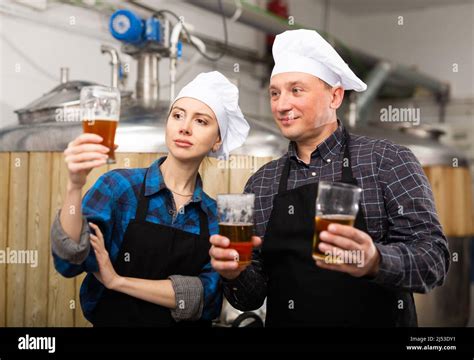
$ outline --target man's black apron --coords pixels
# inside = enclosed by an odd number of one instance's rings
[[[145,189],[145,179],[140,191],[135,219],[131,220],[126,230],[120,251],[114,264],[115,271],[121,276],[145,279],[159,280],[166,279],[171,275],[198,276],[202,269],[210,260],[209,255],[210,243],[207,217],[203,210],[199,207],[200,225],[200,235],[195,234],[171,227],[146,221],[149,203],[149,198],[144,195]],[[127,295],[123,293],[105,289],[105,293],[99,302],[93,314],[93,326],[154,326],[158,327],[171,326],[211,326],[210,321],[197,321],[193,322],[185,321],[176,322],[172,317],[168,308]]]
[[[262,248],[264,267],[269,279],[268,283],[266,325],[270,327],[285,326],[323,326],[368,327],[418,326],[412,293],[388,288],[373,283],[365,278],[357,278],[344,273],[322,269],[316,266],[312,256],[312,246],[314,230],[315,201],[317,194],[318,183],[308,184],[292,190],[286,190],[290,169],[290,160],[288,157],[280,179],[278,192],[273,201],[273,207],[266,231]],[[344,156],[349,165],[342,168],[342,182],[357,185],[351,169],[349,146],[350,136],[344,128],[345,145]],[[368,233],[361,206],[353,226]]]

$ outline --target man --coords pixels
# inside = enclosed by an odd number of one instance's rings
[[[308,30],[285,31],[276,37],[273,49],[275,64],[270,83],[271,110],[281,133],[290,140],[288,151],[284,156],[263,166],[247,182],[245,192],[256,193],[254,246],[264,245],[254,251],[252,265],[239,268],[235,260],[236,251],[228,248],[229,240],[219,235],[211,237],[211,264],[223,276],[225,296],[234,307],[244,311],[257,309],[267,297],[266,326],[417,326],[413,292],[425,293],[444,282],[449,266],[449,254],[446,240],[437,216],[430,186],[417,159],[410,150],[387,141],[349,134],[336,117],[336,111],[342,102],[345,90],[365,91],[366,86],[350,69],[332,47],[317,32]],[[319,250],[326,254],[341,255],[356,251],[362,261],[350,263],[331,263],[313,259],[311,254],[317,187],[320,180],[357,184],[362,189],[360,209],[353,227],[333,223],[320,234]]]

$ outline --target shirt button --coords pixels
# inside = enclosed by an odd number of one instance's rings
[[[327,159],[326,162],[329,163],[331,162],[331,159]]]
[[[173,213],[173,210],[169,209],[171,210],[168,211],[170,215],[173,215],[174,211]]]
[[[316,176],[316,172],[312,172],[311,174],[312,176]]]

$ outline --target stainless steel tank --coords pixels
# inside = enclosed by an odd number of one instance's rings
[[[79,120],[69,122],[44,122],[30,125],[26,124],[0,128],[0,151],[63,151],[69,142],[82,133],[82,124]],[[165,135],[165,121],[169,109],[165,107],[152,113],[142,112],[125,117],[121,117],[116,136],[116,143],[120,145],[118,152],[166,152]],[[247,117],[251,127],[249,137],[244,145],[231,153],[242,155],[252,155],[261,157],[282,155],[287,149],[287,141],[283,139],[278,130],[263,122]]]
[[[81,87],[93,84],[88,82],[76,81],[70,81],[59,85],[24,108],[17,110],[20,124],[0,129],[0,151],[63,151],[69,142],[79,135],[82,131],[82,125],[79,113],[79,97]],[[154,108],[144,106],[141,100],[137,100],[131,97],[131,92],[122,92],[122,102],[120,123],[117,129],[116,143],[120,145],[118,152],[166,152],[165,135],[165,123],[169,109],[169,103],[161,102]],[[250,155],[262,157],[282,155],[286,150],[288,144],[274,125],[268,122],[247,116],[251,129],[249,136],[245,144],[231,154]]]

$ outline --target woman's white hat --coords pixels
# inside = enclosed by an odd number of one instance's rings
[[[174,102],[181,98],[188,97],[193,98],[202,102],[209,106],[213,111],[217,119],[219,126],[222,143],[221,147],[215,152],[211,151],[208,155],[214,157],[226,159],[231,151],[241,146],[245,141],[248,135],[250,127],[243,114],[238,104],[239,96],[238,88],[223,75],[217,71],[211,71],[213,72],[201,73],[184,87],[181,90],[174,100]]]

